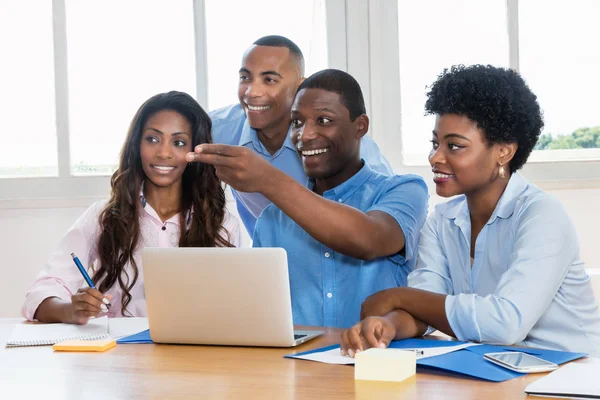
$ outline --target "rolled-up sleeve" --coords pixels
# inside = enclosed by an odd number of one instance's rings
[[[366,212],[377,211],[384,212],[394,218],[402,230],[404,238],[405,244],[403,255],[399,253],[391,256],[391,259],[401,263],[406,260],[411,267],[414,267],[414,261],[416,257],[418,243],[420,232],[427,217],[428,201],[428,193],[426,184],[420,177],[407,175],[388,178],[389,183],[383,195],[377,200],[375,205],[371,206]]]
[[[458,339],[501,344],[510,344],[522,342],[550,304],[560,287],[571,265],[577,259],[579,246],[576,232],[563,207],[558,201],[550,197],[545,197],[531,204],[517,215],[515,241],[514,249],[510,257],[510,266],[502,276],[494,292],[486,296],[471,294],[457,294],[446,298],[445,308],[449,323]]]
[[[84,279],[72,260],[71,253],[75,253],[85,267],[89,269],[97,258],[97,246],[100,230],[99,216],[107,201],[100,201],[89,207],[86,211],[74,224],[63,237],[32,285],[27,292],[25,301],[21,310],[22,316],[29,320],[33,320],[38,307],[46,298],[57,297],[68,301],[77,290],[84,285]]]

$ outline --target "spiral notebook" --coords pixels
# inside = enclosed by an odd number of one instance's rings
[[[67,340],[90,340],[105,339],[109,338],[109,326],[107,317],[95,319],[91,319],[86,325],[78,325],[57,323],[47,324],[17,324],[6,343],[6,347],[38,346],[51,345]]]

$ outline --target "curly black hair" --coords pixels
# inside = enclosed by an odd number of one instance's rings
[[[521,168],[527,160],[536,143],[544,125],[542,112],[535,95],[516,71],[487,65],[456,65],[443,71],[429,88],[425,109],[425,115],[457,114],[465,116],[476,123],[484,131],[488,144],[501,143],[517,143],[518,148],[510,164],[510,171],[513,172]]]

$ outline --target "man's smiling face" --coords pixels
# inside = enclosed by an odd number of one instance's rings
[[[360,146],[360,140],[366,129],[362,125],[364,115],[351,122],[349,111],[341,100],[341,96],[337,93],[321,89],[310,88],[299,91],[292,107],[292,140],[302,158],[305,171],[310,178],[317,179],[331,179],[344,181],[355,173],[355,160],[359,158]]]
[[[246,113],[248,121],[251,127],[257,130],[280,128],[289,128],[290,109],[294,100],[294,96],[301,79],[301,72],[297,61],[286,47],[262,46],[253,45],[244,55],[239,73],[239,84],[238,91],[239,101]]]

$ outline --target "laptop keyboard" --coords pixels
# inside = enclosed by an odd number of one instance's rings
[[[309,335],[303,334],[294,334],[294,340],[297,340],[305,337]]]

